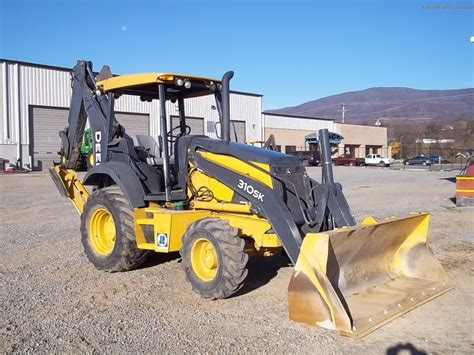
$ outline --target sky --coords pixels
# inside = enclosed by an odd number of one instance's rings
[[[143,72],[171,72],[220,77],[228,70],[236,72],[230,87],[235,90],[263,94],[263,109],[288,107],[330,95],[373,87],[408,87],[420,89],[452,89],[474,87],[474,43],[469,42],[474,33],[474,1],[379,1],[243,0],[239,1],[223,0],[134,0],[80,0],[0,0],[0,58],[70,67],[79,59],[92,60],[97,71],[107,63],[116,74]]]

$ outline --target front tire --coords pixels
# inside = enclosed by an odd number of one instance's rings
[[[249,257],[244,251],[245,241],[237,235],[238,230],[230,226],[228,222],[217,218],[204,218],[189,225],[183,237],[183,243],[180,253],[182,257],[182,264],[185,272],[186,278],[191,284],[194,291],[209,299],[220,299],[228,297],[240,290],[248,273],[246,266]]]
[[[114,185],[94,191],[85,204],[81,218],[81,233],[84,250],[88,258],[96,268],[110,272],[119,272],[134,269],[142,265],[148,256],[148,252],[137,248],[134,228],[133,211],[126,198],[120,188]]]
[[[380,161],[378,165],[381,167],[385,167],[386,166],[385,162],[381,161]]]

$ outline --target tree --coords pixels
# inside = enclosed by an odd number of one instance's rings
[[[390,143],[392,158],[398,157],[398,156],[400,153],[400,147],[401,145],[399,141],[395,139],[390,142]]]

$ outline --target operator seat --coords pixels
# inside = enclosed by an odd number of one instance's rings
[[[147,154],[146,162],[150,165],[163,165],[163,159],[161,156],[161,150],[158,144],[154,138],[148,135],[136,135],[136,138],[140,146],[143,147]]]

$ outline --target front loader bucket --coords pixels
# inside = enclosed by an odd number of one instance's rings
[[[369,216],[361,225],[339,229],[322,233],[310,233],[304,238],[299,257],[295,266],[295,270],[289,285],[289,317],[293,320],[330,329],[337,329],[341,334],[355,338],[363,336],[420,305],[452,289],[445,272],[428,247],[427,238],[429,219],[429,214],[416,214],[405,217],[389,219],[379,223]]]

